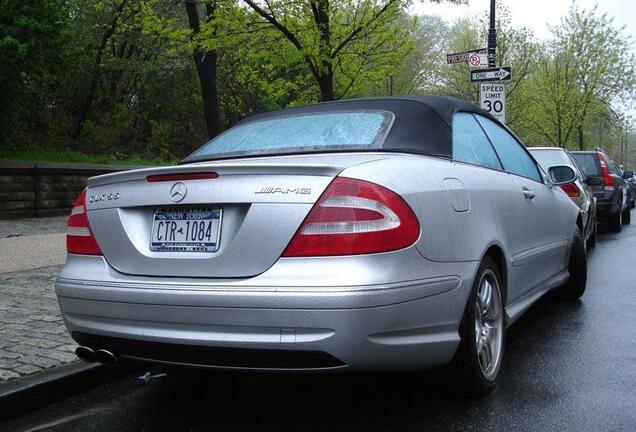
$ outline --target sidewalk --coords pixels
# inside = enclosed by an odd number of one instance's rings
[[[0,273],[33,269],[63,264],[66,258],[65,245],[65,236],[67,217],[54,217],[52,218],[24,219],[20,220],[0,220]]]
[[[59,310],[54,290],[54,280],[65,259],[65,242],[66,217],[0,221],[0,385],[6,381],[77,360],[74,354],[75,344],[67,333]]]

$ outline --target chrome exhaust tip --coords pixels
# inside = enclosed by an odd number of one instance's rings
[[[95,351],[95,356],[96,360],[102,364],[112,366],[117,364],[118,363],[118,359],[115,354],[107,350],[103,349],[98,349],[100,350]]]
[[[87,362],[91,363],[96,361],[96,357],[95,352],[94,350],[88,347],[84,346],[80,346],[76,348],[75,353],[78,358],[86,362]]]

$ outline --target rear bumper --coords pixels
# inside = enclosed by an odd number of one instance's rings
[[[56,290],[67,327],[77,342],[96,348],[109,348],[121,356],[156,362],[201,367],[269,370],[320,370],[343,369],[370,370],[405,370],[432,367],[450,362],[459,342],[458,327],[478,263],[457,263],[451,275],[424,278],[403,282],[341,287],[278,288],[242,289],[228,285],[203,287],[171,284],[168,288],[150,284],[116,282],[112,280],[90,281],[60,277],[56,282]]]
[[[615,214],[622,211],[623,203],[619,199],[618,193],[613,192],[608,198],[602,199],[597,198],[597,204],[596,202],[598,216],[599,220],[605,222],[610,214]]]

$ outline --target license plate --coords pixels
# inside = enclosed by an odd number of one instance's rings
[[[218,250],[218,245],[221,222],[222,209],[218,208],[156,208],[154,214],[150,247],[151,251],[174,252],[213,252]]]

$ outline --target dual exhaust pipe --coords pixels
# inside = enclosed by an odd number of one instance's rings
[[[117,356],[108,350],[102,349],[92,350],[94,349],[84,346],[79,346],[75,351],[76,356],[84,361],[89,362],[98,362],[105,365],[113,366],[117,364],[119,360]]]

